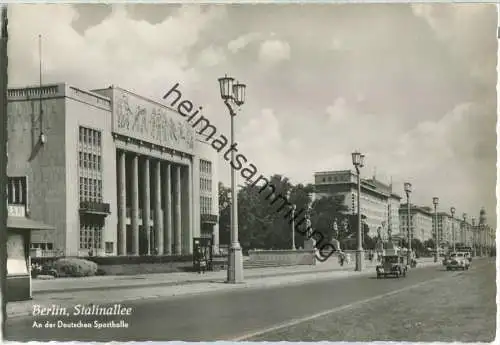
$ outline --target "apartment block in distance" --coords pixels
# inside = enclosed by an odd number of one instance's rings
[[[377,235],[377,228],[382,227],[383,236],[389,228],[393,234],[399,230],[399,219],[398,210],[401,198],[400,196],[393,192],[391,185],[385,184],[374,178],[361,180],[361,214],[367,217],[365,221],[369,228],[369,236],[374,237]],[[315,197],[318,198],[330,196],[343,196],[345,205],[351,214],[357,214],[357,176],[352,170],[335,171],[317,172],[314,175],[315,185]]]
[[[430,207],[418,206],[410,204],[410,226],[412,237],[413,239],[417,239],[422,242],[426,241],[433,238],[433,212]],[[408,204],[406,203],[401,205],[399,209],[400,225],[400,237],[407,238],[408,234]]]

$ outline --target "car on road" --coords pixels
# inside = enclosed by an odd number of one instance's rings
[[[386,276],[405,277],[408,270],[408,266],[405,260],[405,257],[401,255],[384,255],[381,260],[381,264],[376,266],[377,278],[386,277]]]
[[[466,253],[462,252],[456,252],[450,254],[450,257],[446,266],[447,271],[448,270],[455,270],[459,269],[464,270],[468,270],[470,266],[470,262],[469,261]]]

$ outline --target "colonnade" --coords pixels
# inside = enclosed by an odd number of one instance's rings
[[[118,202],[118,228],[117,245],[118,255],[178,255],[191,253],[192,229],[191,225],[192,209],[192,189],[191,166],[178,164],[127,151],[117,150],[117,180]]]

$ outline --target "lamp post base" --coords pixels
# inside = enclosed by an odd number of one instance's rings
[[[231,283],[235,284],[238,283],[242,283],[244,279],[243,270],[243,256],[241,247],[237,244],[232,244],[229,250],[228,265],[227,279],[227,283]]]
[[[364,265],[364,250],[356,250],[356,258],[355,267],[355,271],[359,271],[359,272],[363,271]]]

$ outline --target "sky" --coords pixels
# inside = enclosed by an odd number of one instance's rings
[[[85,89],[103,88],[113,84],[158,101],[177,82],[185,98],[204,108],[204,114],[226,137],[230,134],[229,116],[220,98],[217,79],[226,73],[247,85],[247,99],[236,119],[235,128],[239,150],[265,175],[284,174],[294,183],[311,183],[316,171],[352,169],[351,152],[358,149],[367,156],[361,176],[389,182],[392,177],[395,192],[403,195],[403,183],[407,181],[413,184],[412,202],[431,207],[434,195],[440,198],[439,211],[447,211],[454,205],[458,215],[465,213],[478,217],[480,207],[485,206],[491,224],[496,227],[496,158],[497,11],[495,5],[447,4],[389,4],[187,5],[16,5],[9,6],[9,83],[11,87],[38,83],[38,34],[43,36],[43,78],[45,82],[66,82]],[[220,156],[220,180],[229,186],[231,168]]]

